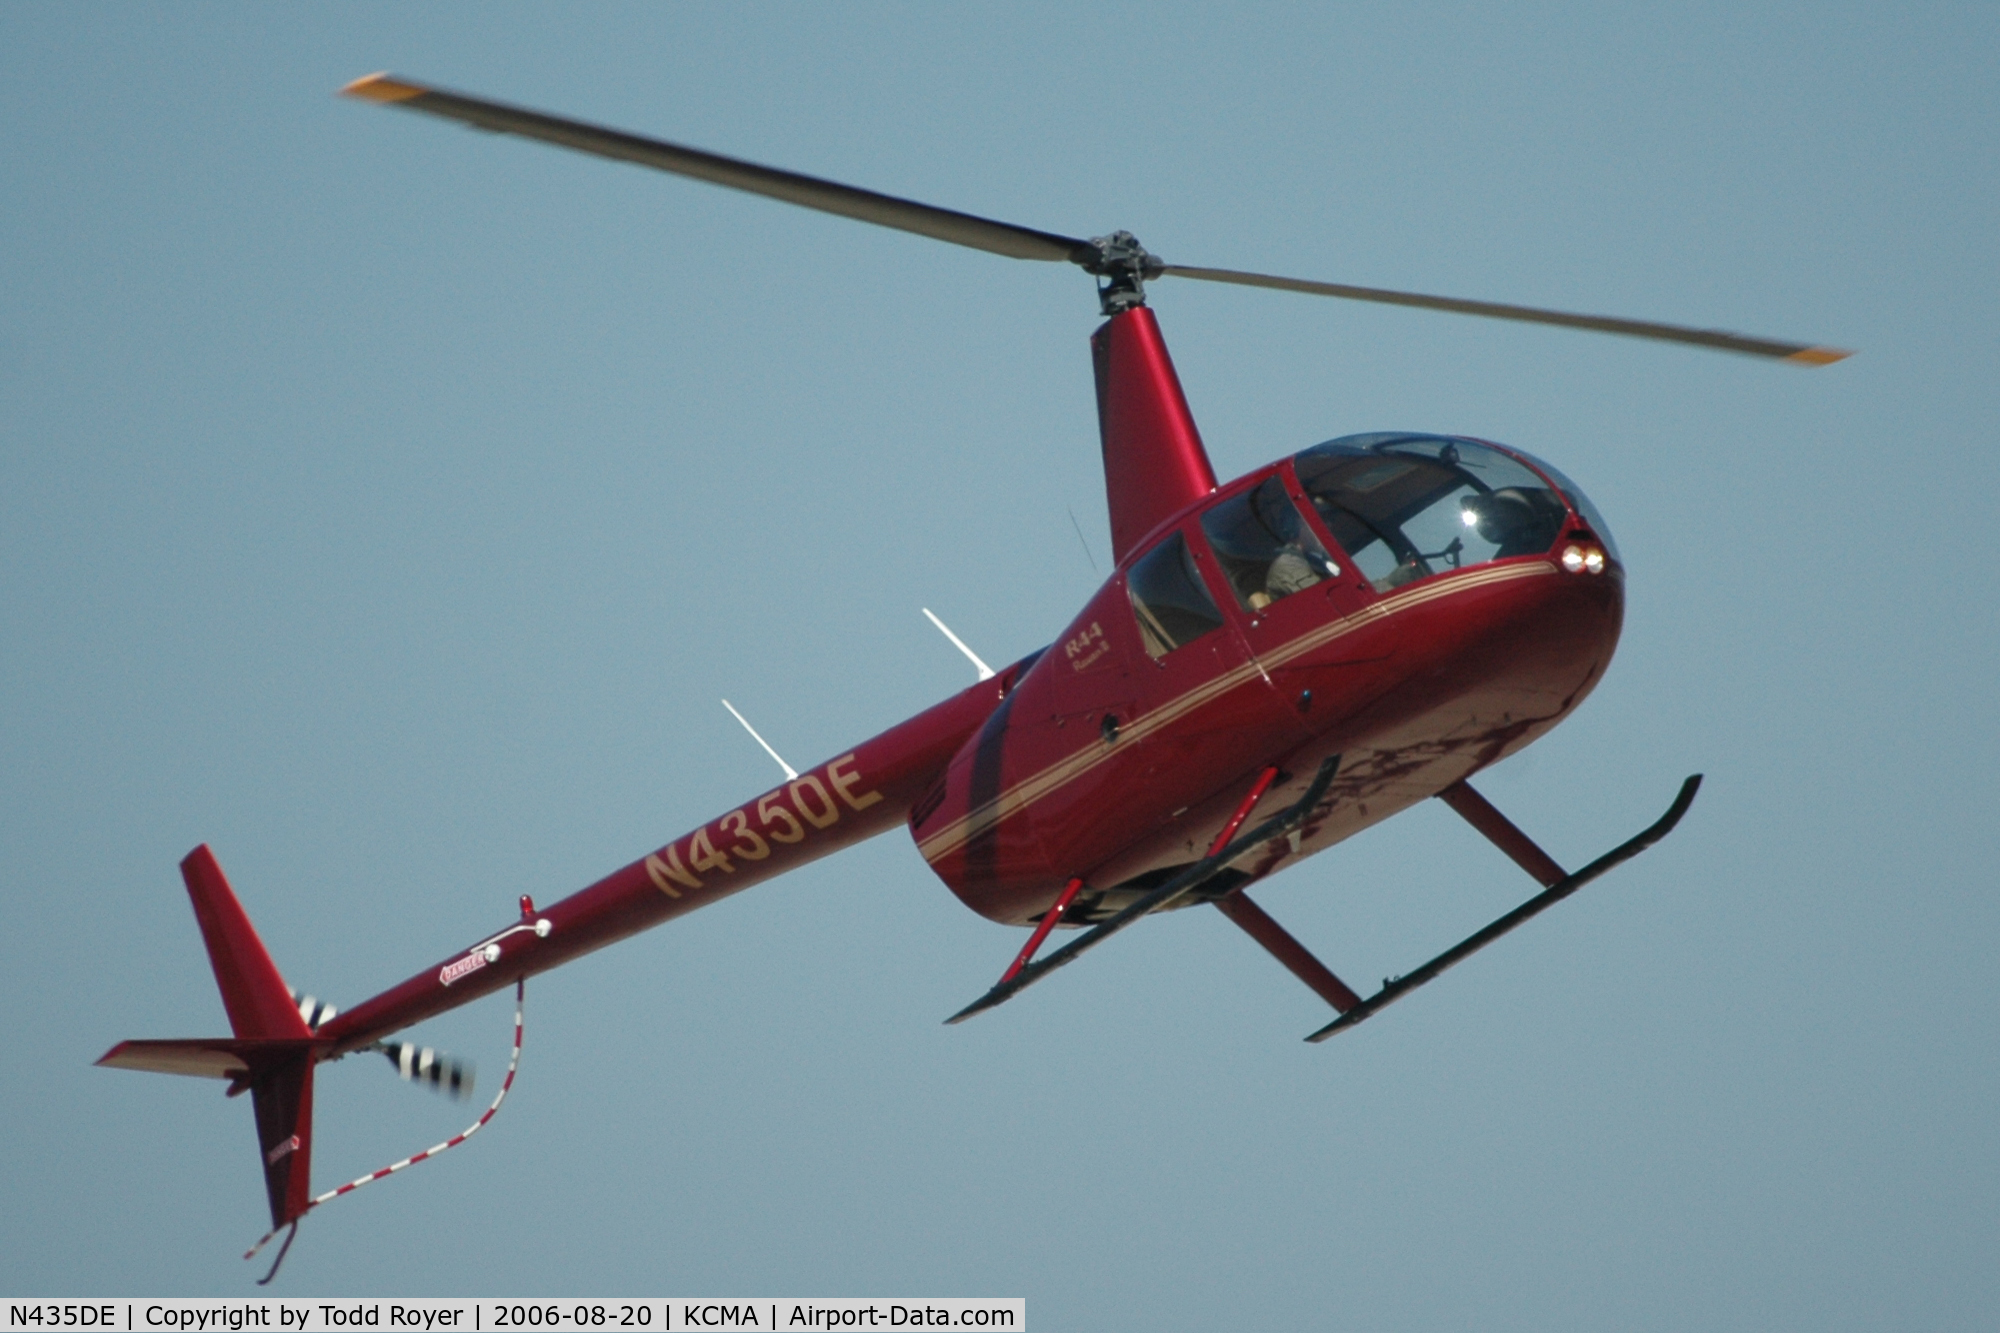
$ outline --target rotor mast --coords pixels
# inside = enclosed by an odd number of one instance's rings
[[[1098,292],[1102,314],[1108,318],[1145,305],[1144,282],[1162,276],[1167,267],[1161,259],[1147,250],[1130,231],[1119,230],[1108,235],[1094,238],[1072,253],[1071,260],[1086,272],[1099,277]]]

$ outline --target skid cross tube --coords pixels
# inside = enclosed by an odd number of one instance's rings
[[[1264,769],[1211,843],[1207,854],[1211,856],[1222,851],[1237,832],[1280,773],[1279,768],[1274,765]]]
[[[1001,985],[1011,981],[1030,963],[1049,933],[1059,921],[1084,884],[1082,877],[1073,877],[1050,908],[1046,911],[1030,938],[1000,980]]]
[[[946,1020],[948,1026],[1003,1003],[1053,970],[1064,965],[1151,912],[1167,908],[1211,879],[1215,873],[1245,852],[1304,823],[1324,796],[1338,769],[1340,755],[1325,759],[1303,796],[1296,803],[1227,846],[1192,865],[1069,944],[1021,970],[1012,979],[995,985],[987,994]]]
[[[1568,896],[1602,874],[1647,849],[1671,832],[1691,805],[1703,777],[1699,774],[1688,777],[1667,812],[1647,829],[1575,872],[1407,975],[1386,982],[1380,991],[1343,1013],[1338,1019],[1308,1036],[1305,1040],[1317,1043],[1362,1021]]]
[[[1221,912],[1338,1012],[1344,1013],[1361,1003],[1360,997],[1272,918],[1239,887],[1214,903]]]
[[[1451,808],[1545,888],[1550,888],[1566,878],[1567,872],[1468,783],[1462,780],[1438,794],[1438,798]]]

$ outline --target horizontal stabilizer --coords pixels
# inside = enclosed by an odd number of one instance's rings
[[[312,1039],[243,1040],[224,1038],[172,1040],[136,1040],[121,1042],[98,1061],[98,1066],[233,1080],[232,1094],[246,1087],[251,1092],[273,1226],[283,1226],[307,1210],[311,1141],[311,1107],[314,1059]]]
[[[118,1043],[97,1062],[99,1066],[229,1080],[231,1096],[248,1090],[253,1102],[261,1163],[274,1228],[294,1221],[309,1208],[313,1072],[320,1052],[310,1023],[331,1017],[333,1009],[310,997],[300,1000],[286,985],[229,884],[209,846],[196,847],[181,863],[181,870],[234,1036],[227,1038],[132,1040]]]
[[[255,1071],[288,1063],[313,1043],[309,1041],[283,1039],[246,1041],[229,1038],[130,1040],[119,1043],[96,1062],[97,1066],[240,1081]]]

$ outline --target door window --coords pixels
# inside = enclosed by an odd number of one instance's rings
[[[1129,567],[1127,589],[1147,653],[1156,659],[1222,626],[1222,615],[1203,583],[1183,534],[1177,530]]]
[[[1339,569],[1299,512],[1279,477],[1274,475],[1255,488],[1222,501],[1202,516],[1202,524],[1211,548],[1242,609],[1256,614],[1284,597],[1338,575]]]

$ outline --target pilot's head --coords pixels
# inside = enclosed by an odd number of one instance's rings
[[[1508,551],[1521,547],[1524,539],[1532,539],[1541,525],[1535,507],[1519,487],[1509,487],[1490,492],[1466,496],[1460,502],[1463,522],[1483,540]]]

